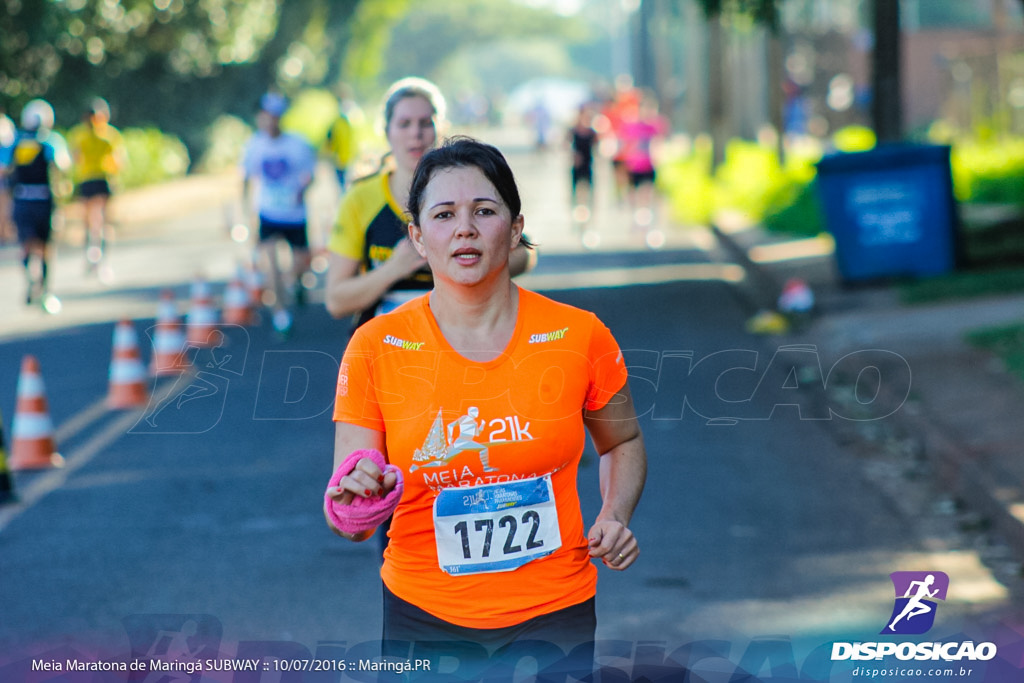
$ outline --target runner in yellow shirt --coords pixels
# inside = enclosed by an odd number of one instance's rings
[[[329,129],[324,146],[324,150],[331,161],[334,167],[339,186],[343,191],[347,186],[347,170],[358,154],[358,144],[354,128],[342,104],[339,104],[339,113]]]
[[[80,123],[68,133],[68,142],[73,162],[73,172],[78,196],[84,201],[86,227],[85,250],[88,272],[95,272],[100,268],[106,252],[106,245],[109,236],[108,205],[116,179],[123,168],[126,160],[125,148],[120,132],[110,124],[110,107],[103,98],[94,98]],[[104,267],[99,274],[109,273],[109,267]]]

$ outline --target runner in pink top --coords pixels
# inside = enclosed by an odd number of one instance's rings
[[[658,114],[656,100],[648,96],[636,111],[623,121],[619,133],[623,151],[622,157],[629,181],[629,202],[633,220],[634,229],[646,232],[649,238],[651,228],[654,223],[654,184],[656,177],[653,150],[658,140],[666,135],[668,128],[667,122]]]

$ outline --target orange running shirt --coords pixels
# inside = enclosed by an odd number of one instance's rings
[[[381,574],[393,594],[450,623],[473,628],[503,628],[583,602],[595,594],[597,572],[590,560],[577,490],[577,470],[586,439],[582,411],[600,409],[626,384],[627,372],[620,350],[609,330],[593,314],[520,288],[518,316],[513,336],[504,352],[489,362],[472,362],[454,351],[443,336],[429,308],[429,295],[417,298],[357,329],[345,352],[339,375],[334,420],[386,432],[387,460],[404,471],[405,493],[394,515]],[[489,484],[493,500],[506,501],[516,483],[550,475],[550,484],[561,547],[550,541],[537,552],[551,552],[512,570],[454,574],[440,569],[433,503],[443,489],[470,502]],[[539,546],[547,536],[535,539],[537,514],[515,510],[514,519],[472,520],[444,533],[458,557],[460,536],[465,556],[501,558],[503,552]]]

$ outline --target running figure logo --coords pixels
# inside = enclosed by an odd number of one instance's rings
[[[221,659],[220,648],[223,629],[219,620],[211,615],[199,614],[142,614],[125,616],[122,621],[131,647],[131,660],[140,660],[146,664],[145,670],[130,673],[127,680],[132,683],[199,683],[203,678],[202,662],[212,659]]]
[[[469,407],[466,413],[447,425],[447,439],[445,435],[442,413],[443,409],[439,409],[422,449],[416,449],[412,461],[422,464],[413,464],[410,468],[411,472],[419,468],[442,467],[461,453],[468,451],[477,452],[484,472],[494,472],[499,469],[489,465],[489,447],[497,442],[477,442],[476,439],[482,435],[486,425],[486,420],[477,420],[480,411],[475,407]]]
[[[141,418],[128,432],[135,434],[196,434],[208,432],[220,423],[225,409],[231,379],[243,376],[249,345],[249,334],[244,328],[234,325],[224,325],[208,335],[209,346],[201,347],[188,342],[181,352],[187,360],[188,369],[177,376],[166,390],[155,392]],[[229,337],[227,330],[233,331]]]
[[[881,634],[899,634],[906,635],[923,634],[931,628],[934,622],[937,604],[936,600],[946,600],[949,583],[949,578],[945,573],[936,571],[926,572],[895,572],[890,575],[896,592],[895,604],[888,624]]]

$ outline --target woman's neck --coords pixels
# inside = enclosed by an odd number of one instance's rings
[[[518,287],[505,277],[492,286],[482,285],[470,288],[453,287],[437,281],[430,295],[429,306],[442,333],[454,350],[470,360],[481,362],[492,360],[501,354],[508,345],[515,330],[520,300]]]
[[[405,208],[408,202],[409,192],[411,187],[413,172],[402,168],[396,165],[390,172],[389,179],[389,188],[393,198],[398,206]]]

